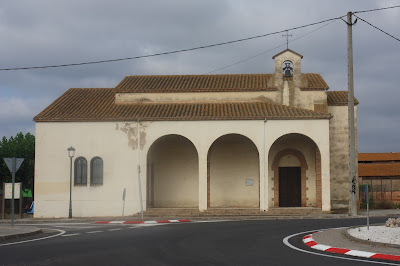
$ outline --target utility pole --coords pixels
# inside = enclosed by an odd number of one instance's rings
[[[347,28],[348,50],[348,114],[349,154],[349,216],[357,216],[357,203],[356,192],[357,188],[356,167],[356,161],[355,138],[354,108],[354,93],[353,70],[353,57],[352,34],[352,12],[347,12]]]

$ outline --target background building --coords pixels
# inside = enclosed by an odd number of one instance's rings
[[[359,153],[358,156],[359,184],[366,184],[370,185],[371,192],[371,197],[375,200],[391,200],[395,202],[400,202],[400,153],[390,152],[392,153]]]

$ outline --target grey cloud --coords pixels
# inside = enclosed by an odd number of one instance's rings
[[[2,38],[0,45],[0,68],[80,62],[134,56],[181,49],[263,34],[343,15],[350,11],[394,5],[394,1],[321,1],[317,0],[299,1],[184,1],[107,1],[103,0],[73,1],[3,1],[0,10],[0,31]],[[1,115],[4,106],[0,106],[1,135],[14,135],[20,130],[34,130],[31,118],[70,87],[115,87],[125,75],[148,74],[203,74],[258,54],[286,42],[281,33],[256,40],[185,53],[144,59],[96,65],[54,69],[6,72],[0,72],[0,98],[11,97],[17,98],[32,109],[32,114],[14,118],[12,123]],[[400,57],[398,42],[360,21],[354,28],[354,55],[355,95],[360,100],[359,111],[359,150],[373,151],[400,150],[398,121],[396,117],[400,111],[396,103],[399,97],[397,68]],[[341,21],[337,21],[292,43],[289,47],[304,56],[302,67],[303,72],[316,72],[322,75],[332,90],[347,90],[347,67],[346,24]],[[285,48],[284,47],[215,73],[269,73],[273,71],[272,56]],[[400,38],[400,29],[398,25],[400,14],[400,9],[358,14],[363,18]],[[315,29],[317,26],[290,32],[294,39]]]

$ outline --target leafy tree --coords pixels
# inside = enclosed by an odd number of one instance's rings
[[[14,137],[7,138],[3,137],[0,143],[0,181],[1,187],[3,182],[12,182],[12,177],[11,173],[8,168],[3,159],[9,157],[24,158],[24,161],[19,169],[16,173],[16,182],[22,182],[23,188],[33,189],[34,179],[34,170],[35,148],[35,138],[32,134],[28,133],[24,136],[22,132],[20,132]]]

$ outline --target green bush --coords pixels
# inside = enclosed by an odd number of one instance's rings
[[[376,208],[377,209],[393,209],[395,205],[392,200],[384,199],[386,200],[382,200],[378,202],[377,201]]]

